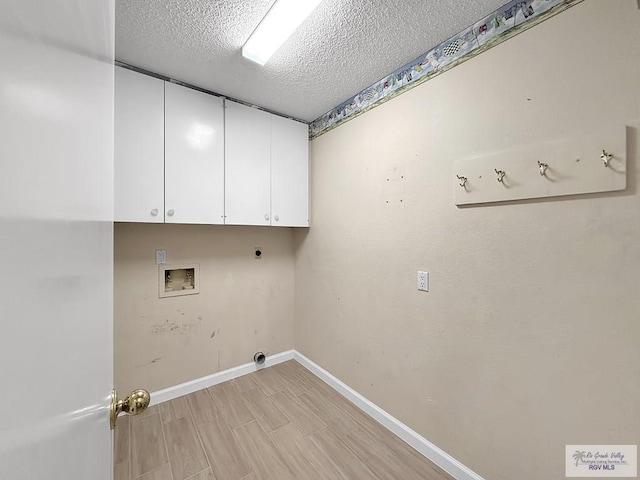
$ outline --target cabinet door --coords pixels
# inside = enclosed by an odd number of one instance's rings
[[[233,225],[270,225],[270,124],[271,114],[230,101],[225,102],[225,223]]]
[[[309,226],[308,213],[308,125],[274,115],[271,120],[271,225],[278,226]]]
[[[115,190],[114,221],[163,223],[164,216],[164,82],[158,79],[122,68],[116,67],[115,72],[115,87],[114,176]]]
[[[165,83],[165,223],[183,223],[222,224],[224,220],[224,112],[222,99],[191,89],[170,83]]]

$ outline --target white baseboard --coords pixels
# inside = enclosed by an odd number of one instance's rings
[[[299,352],[294,351],[294,359],[334,389],[343,396],[420,453],[458,480],[483,480],[483,478],[420,435],[388,413],[373,403]]]
[[[151,405],[162,403],[230,380],[256,371],[259,369],[255,363],[253,362],[222,371],[158,391],[151,394]],[[268,356],[264,364],[259,368],[264,368],[293,359],[294,357],[294,350],[290,350],[273,355]]]
[[[480,476],[385,411],[364,397],[347,385],[300,353],[294,350],[291,350],[267,357],[263,368],[294,359],[356,406],[423,455],[441,468],[457,480],[485,480]],[[162,403],[187,394],[231,380],[258,370],[256,364],[252,362],[158,391],[151,394],[151,405]]]

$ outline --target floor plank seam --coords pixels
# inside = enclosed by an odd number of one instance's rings
[[[166,456],[167,454],[167,462],[168,460],[170,466],[169,471],[170,469],[170,475],[172,480],[176,480],[173,476],[173,470],[171,467],[168,446],[164,429],[164,423],[161,415],[159,410],[157,413],[158,417],[159,416],[162,435]]]
[[[187,408],[191,417],[193,426],[201,448],[204,455],[207,461],[208,467],[213,473],[213,469],[211,463],[211,461],[208,456],[201,437],[200,432],[198,427],[199,425],[196,421],[191,404],[187,400]],[[206,389],[204,389],[205,393],[208,395],[213,403],[213,399],[211,396],[210,392]],[[200,473],[193,475],[191,478],[203,472],[198,472]],[[202,470],[206,472],[206,469]]]

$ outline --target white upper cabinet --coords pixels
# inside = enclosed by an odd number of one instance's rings
[[[164,219],[166,223],[224,224],[224,112],[222,99],[208,94],[167,82],[165,86],[165,204]]]
[[[114,161],[115,202],[114,209],[115,221],[163,223],[164,216],[164,81],[122,68],[115,68],[115,140]]]
[[[270,225],[270,153],[271,137],[270,132],[271,114],[227,100],[225,106],[225,223],[232,225]]]
[[[225,206],[226,224],[240,225],[308,226],[308,125],[229,101],[225,101]]]
[[[303,123],[272,115],[271,122],[271,225],[282,226],[309,226],[308,213],[308,126]]]
[[[286,226],[308,226],[308,130],[307,125],[192,89],[118,67],[115,80],[115,220],[120,222]]]

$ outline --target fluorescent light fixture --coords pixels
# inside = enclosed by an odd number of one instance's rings
[[[268,12],[242,48],[242,56],[263,66],[268,60],[319,4],[323,0],[276,0]]]

